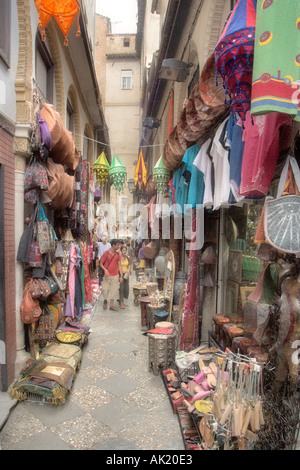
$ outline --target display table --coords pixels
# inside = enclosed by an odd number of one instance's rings
[[[148,303],[147,305],[146,303],[147,319],[147,323],[148,329],[153,329],[155,325],[156,321],[155,314],[157,313],[165,310],[166,305],[165,303],[161,303],[161,304],[157,306],[153,306]]]
[[[147,304],[148,306],[151,300],[150,297],[146,296],[144,297],[140,297],[139,299],[141,311],[141,326],[146,326],[147,324]]]
[[[175,331],[170,335],[148,333],[148,337],[149,359],[149,372],[153,372],[154,375],[159,375],[160,369],[163,368],[165,369],[172,366],[175,362],[175,357],[176,333]]]
[[[133,286],[134,303],[135,305],[139,305],[139,299],[144,296],[148,296],[147,287],[145,286]]]

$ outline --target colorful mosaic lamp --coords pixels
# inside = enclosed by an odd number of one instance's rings
[[[39,19],[39,27],[41,32],[42,40],[46,39],[45,29],[48,23],[52,16],[54,16],[57,22],[59,27],[63,33],[65,38],[64,45],[68,46],[68,39],[67,37],[69,30],[73,23],[75,17],[77,14],[77,36],[80,36],[79,16],[80,14],[80,0],[35,0],[35,4],[37,11]]]
[[[168,183],[170,179],[170,171],[166,169],[163,162],[163,158],[162,155],[156,164],[153,170],[153,178],[157,191],[159,194],[163,194]]]
[[[127,171],[125,166],[124,165],[116,155],[114,155],[109,171],[109,175],[112,185],[114,186],[116,190],[120,192],[122,191],[127,178]]]
[[[102,152],[96,161],[93,166],[93,170],[96,175],[96,180],[100,187],[103,187],[105,184],[109,179],[109,171],[110,167],[104,152]]]

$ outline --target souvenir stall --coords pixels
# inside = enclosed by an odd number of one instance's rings
[[[184,216],[186,204],[205,207],[204,244],[200,250],[189,251],[189,272],[182,292],[184,296],[180,309],[180,328],[175,361],[164,368],[164,362],[159,367],[174,411],[178,414],[187,448],[196,450],[275,449],[291,449],[296,445],[299,422],[298,366],[293,347],[298,339],[299,260],[300,246],[299,220],[300,160],[299,117],[299,62],[294,46],[299,29],[295,4],[289,1],[284,7],[267,0],[239,0],[229,18],[213,54],[208,58],[200,77],[165,145],[162,161],[170,173],[169,194],[179,216]],[[280,54],[275,53],[276,40],[285,45]],[[287,21],[285,29],[276,27],[283,16]]]
[[[20,311],[21,318],[25,326],[26,338],[26,346],[33,357],[10,388],[11,397],[21,400],[31,399],[56,404],[64,403],[80,365],[82,356],[82,348],[88,339],[93,309],[99,295],[97,283],[90,275],[90,265],[93,257],[91,239],[92,226],[89,220],[93,215],[89,208],[94,206],[91,193],[93,189],[93,180],[90,176],[88,162],[83,160],[75,147],[71,133],[63,125],[61,118],[52,105],[42,103],[36,94],[34,103],[35,121],[33,128],[31,147],[31,157],[25,169],[24,196],[30,212],[18,249],[17,260],[23,264],[25,284]]]

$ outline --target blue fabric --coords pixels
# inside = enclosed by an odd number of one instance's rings
[[[173,184],[175,188],[175,200],[179,207],[177,207],[177,214],[185,214],[184,206],[188,204],[193,208],[195,208],[197,204],[202,204],[204,193],[204,176],[193,163],[200,149],[199,145],[195,144],[186,151],[182,161],[183,165],[175,172],[174,177]]]
[[[230,171],[230,181],[231,187],[234,186],[235,192],[234,190],[235,196],[231,189],[228,203],[233,204],[237,201],[235,195],[238,195],[238,191],[241,183],[241,177],[242,163],[245,143],[243,140],[243,128],[235,122],[233,115],[231,114],[228,121],[226,131],[226,136],[227,140],[226,144],[229,149]]]

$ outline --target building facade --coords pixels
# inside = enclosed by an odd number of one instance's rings
[[[24,326],[19,314],[24,284],[23,264],[15,261],[19,242],[24,230],[24,221],[30,210],[28,203],[24,203],[24,170],[30,156],[30,141],[32,133],[34,107],[37,102],[44,102],[52,104],[61,117],[66,128],[71,131],[78,152],[92,165],[100,151],[98,142],[105,142],[109,148],[109,140],[102,107],[101,97],[94,66],[95,1],[82,1],[78,23],[74,22],[68,33],[68,45],[64,44],[64,36],[53,16],[49,22],[43,39],[39,27],[39,19],[34,0],[22,0],[8,1],[4,0],[0,6],[1,37],[0,42],[0,167],[1,189],[0,193],[1,217],[0,245],[4,255],[1,259],[0,288],[0,336],[1,365],[0,388],[5,390],[23,365],[26,358]],[[80,37],[75,35],[80,27]]]

